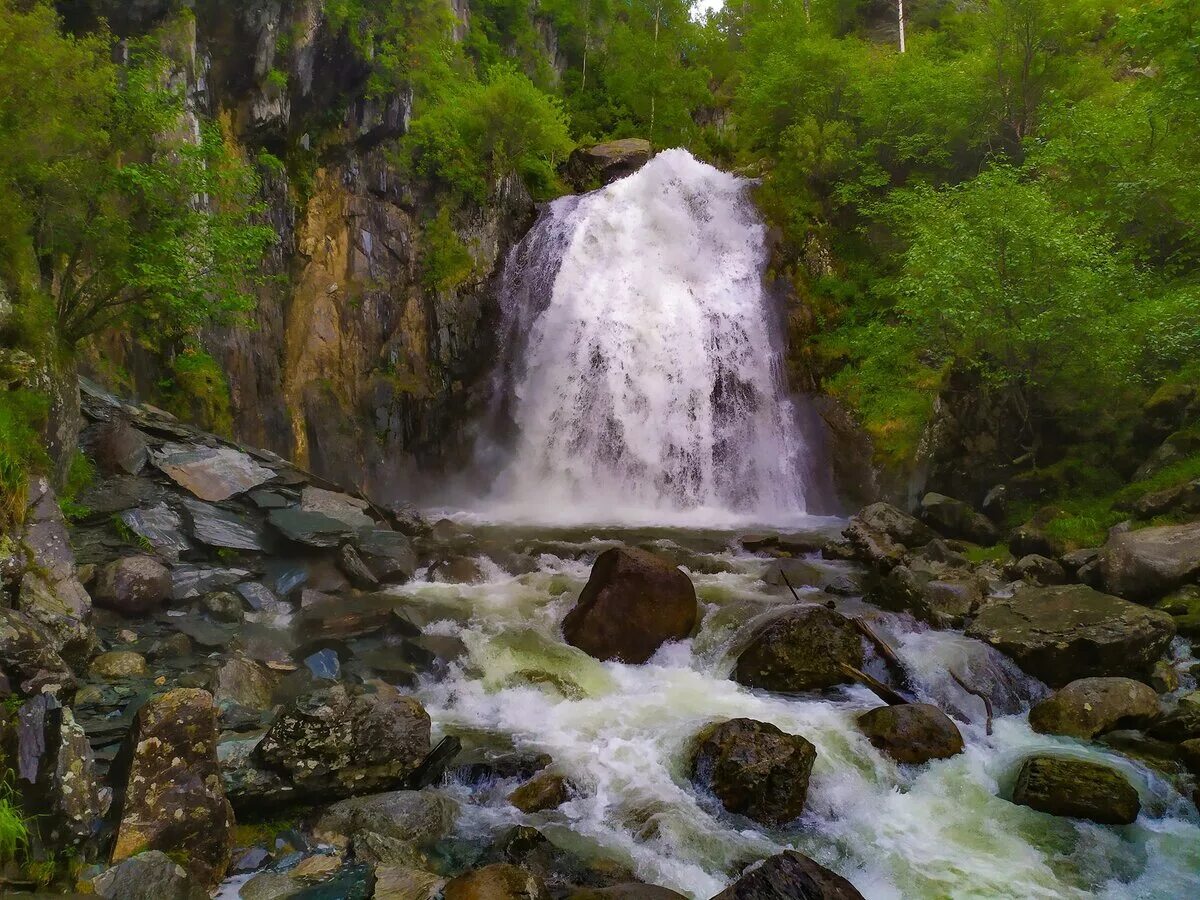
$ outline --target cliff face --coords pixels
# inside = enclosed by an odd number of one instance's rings
[[[192,129],[211,121],[250,160],[271,156],[261,169],[266,215],[280,239],[265,262],[267,277],[250,327],[211,327],[202,336],[203,349],[213,356],[227,381],[232,436],[293,458],[316,473],[363,489],[381,501],[409,498],[417,491],[414,471],[457,468],[469,450],[465,429],[493,356],[493,277],[507,250],[533,221],[533,202],[518,179],[497,184],[487,202],[456,209],[450,225],[474,261],[469,276],[449,290],[428,287],[422,273],[429,224],[439,212],[434,186],[404,172],[391,149],[408,128],[414,98],[406,89],[377,97],[368,89],[368,72],[345,36],[326,21],[323,0],[199,0],[191,10],[172,0],[145,0],[132,4],[68,4],[63,12],[76,28],[105,16],[118,34],[154,36],[175,65],[171,78],[186,92]],[[131,334],[106,339],[100,356],[128,375],[131,388],[153,401],[171,354],[146,351]],[[463,38],[471,20],[466,0],[446,0]]]

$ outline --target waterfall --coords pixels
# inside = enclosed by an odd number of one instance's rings
[[[555,200],[509,257],[502,280],[502,356],[496,383],[497,404],[511,432],[506,453],[493,460],[492,503],[519,518],[633,522],[784,521],[804,515],[813,479],[806,471],[807,445],[785,385],[776,309],[764,287],[764,227],[747,194],[750,182],[701,163],[681,149],[660,153],[638,172],[590,194]]]

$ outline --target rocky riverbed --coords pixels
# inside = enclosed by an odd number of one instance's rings
[[[16,795],[33,821],[27,864],[3,872],[8,889],[81,890],[112,898],[235,897],[539,898],[998,897],[1182,897],[1200,892],[1200,822],[1193,797],[1200,768],[1200,711],[1191,651],[1200,523],[1119,532],[1095,551],[1057,553],[1030,528],[1013,535],[1011,558],[975,564],[972,543],[996,540],[994,523],[951,497],[928,496],[915,516],[879,503],[848,520],[813,519],[797,532],[511,526],[425,517],[408,507],[381,508],[270,453],[238,446],[86,385],[84,443],[102,476],[79,500],[89,511],[68,525],[44,482],[33,484],[24,529],[5,543],[0,665],[8,695],[1,739]]]

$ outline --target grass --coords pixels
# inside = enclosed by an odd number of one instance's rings
[[[13,860],[28,847],[29,834],[26,822],[15,800],[15,795],[7,779],[0,783],[0,862],[8,862]]]
[[[978,564],[1003,561],[1011,556],[1006,544],[1001,543],[988,547],[972,546],[967,548],[963,555],[972,563]]]

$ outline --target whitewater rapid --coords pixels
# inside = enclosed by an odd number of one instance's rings
[[[765,229],[747,194],[751,183],[700,162],[681,149],[661,152],[636,173],[593,193],[555,200],[507,261],[501,290],[503,351],[496,392],[510,436],[509,446],[494,461],[500,471],[484,509],[500,520],[698,524],[795,521],[809,511],[817,488],[811,450],[785,386],[776,302],[764,290]]]

